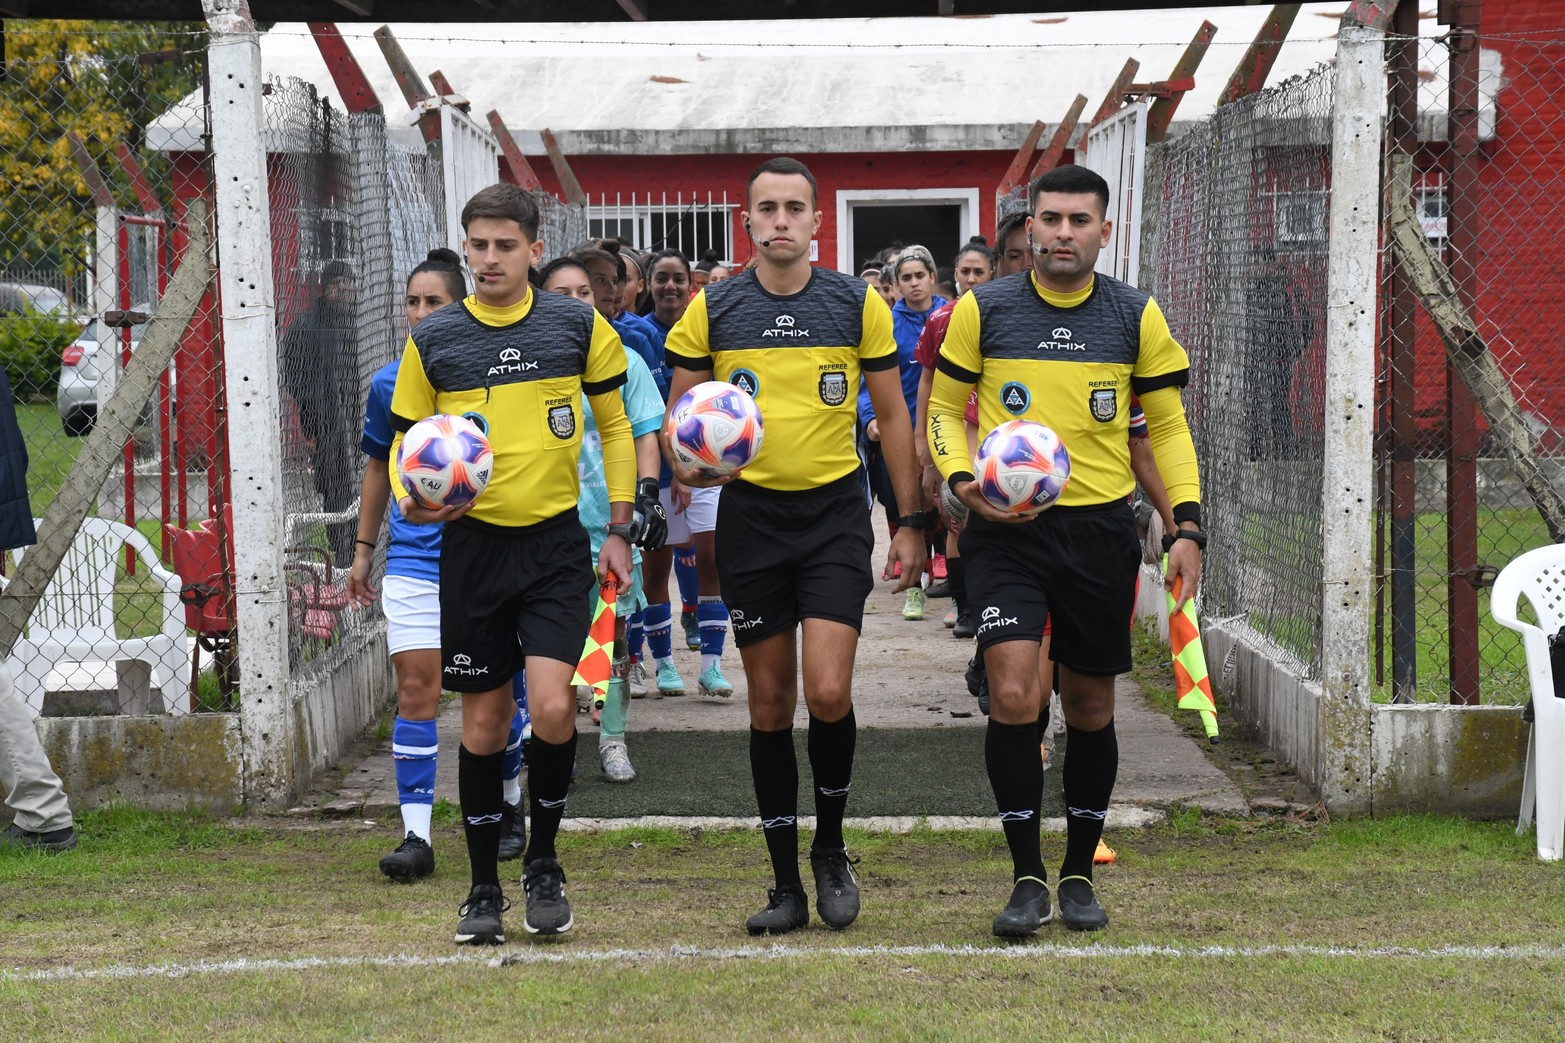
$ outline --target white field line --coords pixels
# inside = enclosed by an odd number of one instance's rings
[[[1092,960],[1155,958],[1179,960],[1281,958],[1501,961],[1565,958],[1565,945],[1406,947],[1350,947],[1298,945],[1220,946],[1116,945],[1035,943],[1015,945],[975,946],[948,945],[808,947],[778,945],[730,948],[683,946],[660,949],[556,950],[539,948],[520,949],[496,956],[473,951],[443,956],[405,954],[358,957],[304,957],[289,959],[241,959],[177,964],[83,968],[65,967],[32,971],[0,970],[0,982],[48,982],[109,979],[184,978],[212,975],[305,971],[346,968],[477,966],[495,968],[517,965],[628,963],[665,963],[687,961],[773,960],[823,958],[884,958],[949,957],[985,960],[1057,958]]]
[[[759,817],[684,816],[644,816],[635,818],[565,818],[560,829],[570,832],[594,832],[632,828],[697,829],[715,831],[759,830]],[[938,831],[974,831],[999,832],[1001,828],[997,815],[982,816],[876,816],[845,819],[844,826],[869,832],[903,834],[919,829]],[[1165,811],[1131,805],[1111,805],[1105,827],[1111,829],[1137,829],[1160,823],[1168,817]],[[1045,832],[1064,833],[1065,817],[1058,816],[1040,819],[1040,829]],[[814,829],[814,816],[801,816],[798,821],[800,829]]]

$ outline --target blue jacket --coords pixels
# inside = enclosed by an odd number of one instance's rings
[[[930,314],[947,303],[943,296],[933,295],[929,309],[924,312],[914,312],[899,299],[892,308],[893,334],[897,345],[900,376],[910,421],[915,417],[918,385],[922,374],[922,368],[917,362],[914,354],[919,337]],[[861,383],[858,405],[860,424],[865,425],[876,415],[865,384]]]
[[[4,371],[0,368],[0,551],[34,544],[36,540],[27,486],[28,457],[25,443],[16,417],[12,393]]]

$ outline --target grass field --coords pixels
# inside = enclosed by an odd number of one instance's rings
[[[623,831],[569,836],[561,842],[578,926],[561,940],[530,941],[511,912],[508,944],[488,952],[459,951],[449,940],[466,883],[457,830],[437,827],[438,875],[411,887],[386,884],[373,869],[391,831],[349,823],[211,820],[117,810],[81,818],[82,847],[61,857],[1,848],[0,1031],[7,1038],[491,1038],[507,1032],[528,1039],[994,1039],[1018,1033],[1137,1039],[1274,1038],[1538,1038],[1565,1015],[1565,885],[1560,866],[1541,864],[1507,826],[1421,817],[1327,825],[1177,817],[1154,829],[1111,836],[1121,859],[1097,875],[1113,924],[1103,935],[1081,937],[1049,925],[1031,944],[1000,945],[987,927],[1003,900],[1010,868],[999,833],[849,834],[860,863],[865,912],[853,929],[835,934],[814,926],[775,945],[747,938],[739,925],[764,897],[763,843],[756,832]],[[1046,858],[1058,859],[1062,839],[1045,837]]]

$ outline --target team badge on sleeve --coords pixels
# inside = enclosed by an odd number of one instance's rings
[[[562,440],[567,440],[573,437],[576,431],[576,423],[574,411],[570,405],[561,405],[549,407],[547,418],[550,431],[558,438]]]
[[[826,406],[840,406],[847,400],[847,377],[844,372],[836,371],[827,371],[820,374],[818,389],[820,399]]]
[[[1000,400],[1003,407],[1013,415],[1020,415],[1026,412],[1030,404],[1030,393],[1025,385],[1017,382],[1008,382],[1001,387],[1000,394]]]
[[[753,397],[758,393],[759,383],[757,375],[749,369],[740,368],[735,370],[729,378],[729,382]]]
[[[1089,401],[1090,410],[1094,419],[1101,423],[1109,423],[1117,417],[1117,390],[1113,388],[1091,390]]]

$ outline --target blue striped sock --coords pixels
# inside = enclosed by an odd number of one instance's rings
[[[395,719],[392,736],[394,767],[399,803],[403,809],[404,832],[412,832],[428,842],[430,838],[430,818],[434,797],[438,743],[436,720],[412,721],[399,716]]]
[[[641,661],[644,643],[644,626],[645,610],[638,610],[628,618],[626,634],[628,652],[632,661]]]
[[[503,795],[506,802],[513,805],[519,804],[521,797],[520,776],[525,763],[525,741],[531,731],[524,671],[519,671],[513,679],[512,688],[516,709],[511,722],[502,770]]]
[[[649,604],[645,611],[644,624],[647,646],[654,660],[666,660],[672,657],[672,640],[671,636],[672,618],[672,605],[668,602]]]
[[[696,553],[693,546],[675,549],[674,569],[683,607],[687,608],[697,604],[699,587],[696,565]]]
[[[697,617],[700,629],[700,644],[704,670],[716,664],[722,654],[729,625],[729,615],[721,597],[702,596],[697,607]]]

